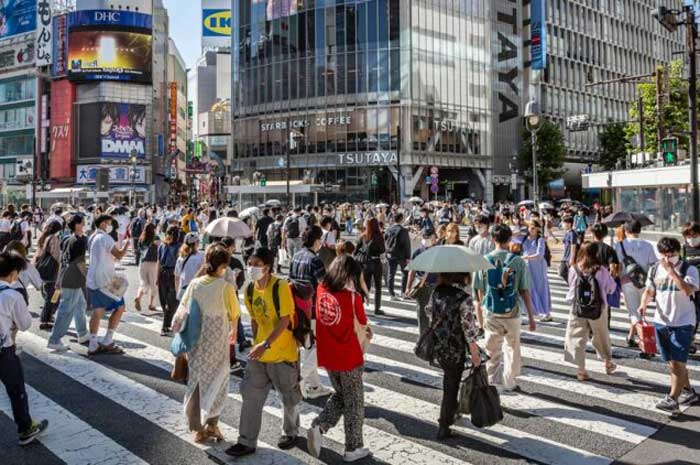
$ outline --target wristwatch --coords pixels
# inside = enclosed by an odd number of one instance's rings
[[[271,347],[270,342],[266,340],[263,344],[263,347],[267,350],[269,350]]]

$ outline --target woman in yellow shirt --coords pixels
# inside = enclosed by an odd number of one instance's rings
[[[204,263],[198,277],[191,281],[184,295],[176,316],[176,323],[186,320],[192,298],[199,305],[201,319],[201,330],[196,343],[187,354],[189,366],[187,391],[184,398],[185,412],[190,431],[195,432],[195,442],[202,443],[210,439],[220,441],[224,439],[218,427],[218,420],[225,404],[229,388],[229,338],[235,339],[238,320],[240,316],[240,308],[234,287],[223,278],[231,256],[223,247],[215,245],[207,249]]]

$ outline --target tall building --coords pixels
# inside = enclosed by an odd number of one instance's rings
[[[175,153],[174,165],[177,171],[168,173],[169,177],[178,177],[183,183],[185,180],[185,156],[187,152],[188,128],[187,101],[188,97],[187,90],[188,83],[186,65],[174,41],[170,38],[169,42],[168,69],[168,137],[167,152],[171,154]]]
[[[245,184],[259,171],[270,181],[283,181],[289,168],[292,180],[338,186],[338,199],[394,199],[400,182],[401,197],[420,194],[427,198],[431,191],[461,199],[470,196],[488,199],[507,196],[511,189],[511,164],[518,147],[524,92],[521,6],[507,0],[373,0],[330,5],[323,2],[267,0],[233,0],[232,51],[233,172]]]
[[[653,73],[659,65],[667,64],[674,58],[673,53],[684,49],[683,30],[669,34],[651,15],[651,10],[658,6],[679,7],[682,2],[674,0],[590,0],[586,1],[560,0],[546,0],[547,65],[545,73],[533,75],[534,90],[546,117],[558,123],[564,131],[567,148],[567,184],[580,185],[580,170],[589,164],[595,164],[598,158],[598,135],[604,128],[603,124],[613,121],[623,122],[629,119],[628,109],[637,97],[635,85],[618,83],[589,87],[585,84],[630,76]],[[591,129],[583,132],[566,132],[564,123],[569,115],[590,115]]]

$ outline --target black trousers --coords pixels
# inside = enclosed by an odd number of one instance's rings
[[[464,369],[464,363],[446,369],[443,368],[444,373],[443,382],[443,396],[440,411],[439,425],[442,427],[448,427],[454,424],[455,416],[457,412],[458,404],[458,398],[461,380]]]
[[[394,281],[397,270],[400,269],[402,274],[401,287],[400,292],[404,292],[406,287],[407,279],[407,273],[406,268],[407,260],[400,260],[389,258],[388,261],[389,268],[388,289],[390,295],[393,296],[395,295],[394,290]]]
[[[140,253],[138,245],[139,243],[139,239],[137,238],[132,238],[132,240],[133,250],[135,258],[135,264],[137,267],[140,263]]]
[[[41,293],[44,299],[44,303],[40,317],[40,323],[49,323],[51,318],[53,315],[57,306],[57,305],[51,302],[53,295],[55,291],[55,282],[45,281],[42,285]]]
[[[381,296],[382,274],[382,265],[380,260],[370,260],[363,268],[363,276],[369,292],[372,290],[372,284],[374,284],[374,294],[375,298],[374,303],[374,307],[375,311],[380,310],[381,306]]]
[[[4,385],[10,400],[14,421],[17,426],[18,433],[26,432],[31,426],[32,420],[30,415],[21,362],[15,351],[15,346],[0,349],[0,380]]]
[[[177,296],[174,279],[174,268],[161,268],[158,279],[159,298],[163,309],[164,316],[162,330],[171,329],[172,320],[177,309]]]

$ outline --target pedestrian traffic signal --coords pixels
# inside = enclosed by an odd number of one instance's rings
[[[265,175],[261,175],[260,180],[260,186],[265,187],[266,185],[266,179]]]
[[[666,138],[662,140],[661,147],[664,165],[676,165],[678,160],[677,156],[677,152],[678,138]]]

